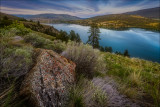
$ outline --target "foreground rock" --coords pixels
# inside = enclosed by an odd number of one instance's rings
[[[27,74],[22,86],[21,91],[21,95],[24,96],[30,97],[30,101],[35,105],[33,106],[50,107],[57,107],[62,106],[64,105],[67,98],[67,90],[70,85],[74,83],[75,77],[74,71],[75,69],[75,64],[72,62],[63,57],[52,51],[48,50],[39,49],[39,54],[36,60],[37,63],[36,64],[31,71]]]

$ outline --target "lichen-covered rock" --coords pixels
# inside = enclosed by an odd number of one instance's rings
[[[39,49],[39,54],[36,60],[37,63],[36,64],[31,71],[27,74],[25,79],[22,85],[21,91],[21,95],[27,96],[31,98],[30,99],[33,104],[34,101],[35,106],[46,107],[59,107],[63,105],[65,103],[67,94],[67,87],[74,83],[75,77],[75,72],[74,74],[75,67],[76,65],[72,62],[63,57],[56,53],[50,50]]]

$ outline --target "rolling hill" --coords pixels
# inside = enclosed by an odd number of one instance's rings
[[[90,25],[94,22],[98,24],[99,27],[103,28],[119,30],[123,30],[131,28],[141,28],[149,30],[158,31],[160,31],[159,27],[160,25],[160,21],[155,19],[148,18],[137,15],[120,14],[110,14],[112,15],[108,15],[98,16],[86,19],[81,20],[69,21],[66,23],[72,23],[84,25]]]
[[[15,21],[17,21],[15,20],[19,21],[23,23],[25,27],[30,28],[32,30],[47,34],[52,36],[56,36],[57,33],[58,35],[59,31],[53,27],[46,25],[41,24],[36,22],[31,21],[27,21],[26,19],[11,15],[5,13],[1,13],[0,11],[0,27],[2,27],[7,26],[11,24]],[[7,19],[4,19],[4,17],[7,17]]]
[[[6,16],[11,20],[18,20],[23,19],[12,15],[11,15],[4,13],[0,12],[0,19],[1,19],[5,16]]]
[[[160,7],[157,7],[153,8],[146,9],[135,11],[124,13],[125,14],[135,15],[139,15],[145,17],[151,18],[160,19]]]
[[[30,19],[34,21],[39,21],[45,23],[53,23],[67,21],[74,20],[78,20],[82,19],[78,17],[65,14],[53,14],[45,13],[47,14],[43,14],[31,15],[14,15],[16,16],[26,18],[26,19]]]

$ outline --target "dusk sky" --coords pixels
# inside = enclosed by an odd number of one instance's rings
[[[121,13],[131,11],[148,8],[157,7],[160,5],[160,4],[159,0],[0,0],[0,6],[1,12],[7,13],[10,14],[35,14],[48,13],[63,14],[67,14],[76,16],[84,18],[100,15],[111,14]]]

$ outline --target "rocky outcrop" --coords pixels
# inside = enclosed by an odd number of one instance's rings
[[[36,60],[37,63],[36,64],[31,71],[27,74],[25,79],[22,85],[20,95],[27,96],[30,98],[31,102],[34,102],[34,106],[47,107],[58,107],[64,105],[67,98],[67,90],[70,85],[74,83],[75,77],[75,72],[74,74],[75,67],[76,65],[72,62],[63,57],[56,53],[50,50],[38,49],[39,53],[38,51],[39,54]]]

